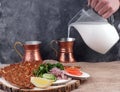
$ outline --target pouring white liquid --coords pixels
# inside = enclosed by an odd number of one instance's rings
[[[99,52],[100,53],[104,54],[114,46],[115,44],[119,39],[118,33],[117,32],[115,28],[111,24],[104,22],[87,22],[89,23],[83,22],[76,22],[71,24],[70,24],[68,28],[68,38],[70,35],[70,28],[73,27],[78,31],[81,36],[83,40],[86,44],[86,45],[95,51]]]

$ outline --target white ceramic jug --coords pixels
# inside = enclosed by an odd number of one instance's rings
[[[80,22],[82,23],[78,22],[78,23],[76,22],[74,23],[72,23],[69,27],[73,26],[71,27],[73,27],[78,31],[81,36],[83,40],[87,45],[89,47],[95,51],[100,52],[98,53],[104,54],[112,48],[116,43],[119,39],[119,36],[115,28],[115,27],[110,24],[106,22],[90,22],[92,23],[88,22],[90,23]]]
[[[81,10],[69,21],[68,26],[69,26],[68,29],[68,38],[70,34],[70,28],[73,27],[78,31],[86,45],[95,51],[101,53],[101,54],[105,54],[107,52],[116,44],[119,39],[119,35],[118,35],[117,31],[114,26],[109,23],[108,20],[103,18],[97,14],[94,10],[89,7],[86,7]],[[113,25],[114,18],[113,15],[111,18],[110,16],[110,20]]]

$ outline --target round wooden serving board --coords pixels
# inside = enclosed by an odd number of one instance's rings
[[[0,81],[0,89],[5,91],[6,92],[70,92],[72,90],[77,89],[80,85],[80,81],[78,80],[72,80],[67,83],[61,85],[57,85],[51,86],[47,88],[43,89],[38,88],[30,89],[20,89],[14,86],[9,84],[8,82],[8,84],[2,81]]]

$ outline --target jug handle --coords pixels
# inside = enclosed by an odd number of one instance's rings
[[[23,46],[23,44],[21,42],[17,41],[16,43],[15,41],[14,48],[15,50],[20,57],[23,58],[23,56],[17,48],[16,46],[18,45]]]
[[[58,53],[56,49],[55,48],[54,46],[53,48],[53,43],[57,44],[59,43],[55,40],[52,40],[50,43],[51,47],[55,53],[56,57],[58,56]]]
[[[114,25],[114,15],[112,15],[107,19],[110,24],[113,25]]]

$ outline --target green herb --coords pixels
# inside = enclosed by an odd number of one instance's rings
[[[43,64],[41,64],[37,70],[33,70],[35,71],[33,72],[35,76],[40,77],[42,77],[44,73],[48,73],[52,68],[56,67],[62,70],[64,70],[64,66],[60,63],[53,64],[47,63]]]
[[[64,70],[64,66],[60,63],[58,63],[54,65],[56,66],[54,67],[60,68],[58,69]]]

